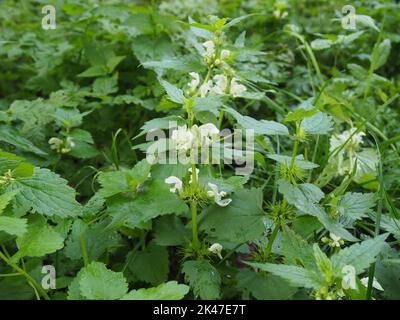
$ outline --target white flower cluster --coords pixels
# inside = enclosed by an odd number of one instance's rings
[[[229,85],[228,77],[222,74],[218,74],[213,77],[212,81],[211,79],[199,86],[199,92],[201,97],[205,97],[209,94],[214,95],[219,95],[230,94],[234,97],[241,96],[247,89],[245,86],[239,83],[237,78],[232,78]],[[191,92],[195,91],[198,87],[200,83],[200,78],[199,74],[195,72],[188,73],[193,78],[188,84]]]
[[[212,183],[208,183],[208,187],[210,188],[207,192],[208,197],[213,198],[215,203],[221,207],[225,207],[229,205],[232,201],[233,200],[229,198],[225,199],[221,199],[224,198],[227,194],[227,193],[223,191],[219,191],[218,187],[216,185]],[[165,183],[172,185],[170,189],[170,192],[180,194],[183,190],[183,181],[177,177],[175,176],[171,176],[165,179]],[[192,183],[192,170],[191,168],[188,170],[190,174],[190,179],[189,183]],[[198,177],[199,169],[196,168],[196,175],[197,179],[198,181]]]
[[[351,289],[356,290],[358,289],[356,279],[356,271],[353,265],[345,265],[342,269],[342,288],[346,290]],[[383,291],[385,291],[375,277],[373,280],[372,287],[378,290]],[[367,287],[369,279],[370,278],[366,277],[360,280],[363,286]]]
[[[359,148],[363,141],[363,137],[366,136],[364,132],[355,133],[357,129],[353,128],[345,131],[338,135],[333,135],[330,140],[330,152],[337,152],[336,156],[332,157],[330,161],[336,161],[337,163],[338,174],[343,175],[347,172],[352,170],[355,161],[354,157],[356,152]],[[346,154],[349,159],[351,163],[345,164],[345,158]],[[346,145],[342,147],[346,142],[348,140],[349,140]],[[338,153],[337,150],[341,150]]]
[[[216,185],[212,183],[208,183],[208,187],[211,189],[208,191],[207,190],[207,194],[210,198],[214,198],[215,203],[222,207],[225,207],[229,205],[232,201],[233,200],[229,198],[225,199],[221,199],[226,196],[226,192],[222,191],[219,191],[217,185]]]
[[[226,49],[222,49],[219,55],[219,57],[216,56],[216,50],[214,41],[210,40],[207,41],[202,44],[205,48],[205,50],[204,57],[207,63],[210,64],[215,63],[216,65],[220,65],[224,63],[225,60],[231,56],[231,52],[230,51]]]
[[[48,142],[52,150],[56,150],[58,153],[62,153],[64,154],[70,152],[75,145],[75,144],[72,138],[71,137],[67,137],[65,141],[55,137],[51,137]]]
[[[178,128],[172,131],[171,140],[175,143],[175,147],[178,152],[186,153],[192,149],[200,147],[206,147],[210,146],[212,142],[217,140],[220,131],[213,123],[208,123],[200,126],[194,125],[188,129],[186,125],[182,126],[178,126]]]
[[[357,130],[356,128],[352,128],[352,129],[344,131],[344,132],[338,135],[333,135],[330,140],[330,150],[331,152],[340,147],[348,140],[349,140],[344,149],[357,149],[363,141],[363,137],[365,136],[365,132],[361,132],[355,133]]]

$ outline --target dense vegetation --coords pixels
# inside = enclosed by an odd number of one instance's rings
[[[0,7],[0,299],[400,299],[399,253],[400,227],[400,96],[400,4],[390,0],[351,1],[356,13],[353,29],[342,25],[342,1],[271,0],[227,1],[201,0],[123,1],[113,0],[3,0]],[[240,129],[247,134],[236,139],[243,145],[230,144],[235,162],[227,158],[194,163],[199,148],[215,147],[226,152],[222,132],[230,132],[235,138]],[[157,149],[156,158],[174,152],[190,160],[185,163],[155,163],[146,158],[146,152]],[[42,13],[42,6],[53,4],[56,12],[55,29],[42,28],[42,20],[50,11]],[[155,141],[149,137],[162,131],[166,136]],[[242,170],[252,160],[255,168]]]

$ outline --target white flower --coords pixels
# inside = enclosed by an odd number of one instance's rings
[[[329,234],[331,239],[332,239],[332,246],[335,247],[340,247],[340,243],[341,237],[334,235],[336,234],[331,233]]]
[[[189,86],[191,91],[194,91],[196,89],[200,82],[200,77],[198,73],[194,72],[190,72],[189,74],[192,78],[191,82],[188,83]]]
[[[225,94],[228,84],[228,80],[226,76],[224,75],[215,75],[213,78],[214,82],[215,80],[216,85],[212,87],[211,92],[215,93],[216,94],[221,94],[219,95]]]
[[[192,181],[192,168],[189,168],[188,170],[190,173],[190,178],[189,182],[191,185]],[[199,168],[198,170],[196,167],[196,181],[198,181]]]
[[[214,198],[215,203],[222,207],[225,207],[231,203],[232,199],[221,199],[226,196],[226,192],[223,191],[219,192],[217,185],[216,185],[212,183],[208,183],[208,185],[211,190],[207,191],[207,195],[212,198]]]
[[[178,126],[178,128],[172,131],[171,139],[175,142],[176,149],[179,151],[183,152],[187,152],[192,146],[193,139],[193,135],[190,130],[188,130],[186,125],[182,126]]]
[[[228,50],[224,49],[222,51],[221,49],[220,59],[224,60],[224,59],[228,58],[231,54],[232,53]]]
[[[353,129],[347,130],[338,135],[337,136],[333,135],[330,140],[330,152],[332,152],[341,146],[349,139],[350,139],[348,143],[346,144],[345,148],[352,148],[357,149],[359,145],[363,142],[363,138],[366,134],[363,132],[359,132],[355,134],[352,136],[353,133],[358,130],[355,128],[351,128]]]
[[[205,97],[207,94],[211,89],[213,84],[211,80],[210,80],[205,83],[204,83],[201,85],[199,91],[200,89],[200,95],[201,97]]]
[[[383,291],[384,291],[383,287],[381,285],[374,276],[372,287],[378,290]],[[360,280],[362,284],[366,287],[368,286],[369,277],[365,277]]]
[[[231,93],[233,97],[237,97],[242,95],[247,89],[244,85],[240,84],[237,83],[237,79],[235,78],[233,78],[231,82],[230,93]]]
[[[205,124],[200,126],[200,127],[197,125],[193,125],[190,130],[193,137],[193,139],[192,143],[193,147],[206,147],[210,146],[213,141],[217,139],[219,132],[218,128],[213,124],[212,123],[209,123]]]
[[[75,144],[72,138],[73,137],[67,137],[65,141],[65,142],[59,138],[53,137],[49,139],[48,143],[50,144],[50,148],[53,150],[57,150],[57,152],[62,153],[66,153],[70,152],[73,147],[75,147]]]
[[[355,268],[351,265],[345,265],[342,269],[341,271],[343,275],[342,281],[342,285],[343,289],[347,290],[348,289],[357,289],[356,280],[356,272]]]
[[[218,243],[216,243],[212,244],[209,248],[208,251],[212,252],[212,253],[217,255],[221,260],[222,258],[221,254],[223,247],[222,245]]]
[[[165,183],[170,184],[174,185],[172,186],[174,187],[170,188],[170,192],[175,193],[176,191],[181,192],[183,188],[183,184],[181,180],[177,177],[175,176],[171,176],[165,179]]]
[[[61,146],[63,143],[64,142],[60,139],[55,137],[53,137],[49,139],[48,142],[50,144],[50,148],[53,150],[59,150]]]
[[[213,41],[211,40],[209,40],[205,42],[204,41],[203,46],[206,48],[205,57],[210,58],[212,58],[214,56],[215,50],[215,45]]]

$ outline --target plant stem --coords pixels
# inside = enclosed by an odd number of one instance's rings
[[[83,261],[84,261],[84,265],[85,267],[89,264],[89,260],[88,256],[87,249],[84,236],[83,232],[80,236],[80,245],[82,253]]]
[[[5,263],[11,267],[16,271],[25,277],[30,284],[42,295],[45,300],[50,300],[50,298],[46,292],[44,290],[37,282],[37,281],[24,270],[14,263],[9,259],[0,251],[0,259],[2,259]]]
[[[199,247],[198,231],[197,220],[197,203],[195,199],[192,199],[191,204],[192,224],[193,244],[193,245],[197,250]],[[193,192],[195,192],[197,187],[197,182],[196,165],[192,163],[192,188]]]
[[[278,220],[275,224],[274,228],[270,237],[268,241],[267,246],[264,252],[264,257],[265,261],[267,261],[271,252],[272,248],[272,246],[276,238],[280,228],[280,224]]]

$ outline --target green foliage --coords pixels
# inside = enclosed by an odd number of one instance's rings
[[[399,272],[400,209],[399,102],[400,92],[398,48],[399,40],[400,4],[390,0],[357,2],[354,30],[342,27],[341,7],[333,1],[204,1],[72,0],[55,1],[56,29],[44,30],[41,26],[43,1],[2,0],[0,10],[0,299],[140,300],[217,299],[398,299],[400,295]],[[56,270],[56,289],[42,289],[42,266],[51,264]],[[373,287],[364,286],[367,276],[375,278]]]

